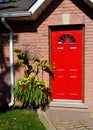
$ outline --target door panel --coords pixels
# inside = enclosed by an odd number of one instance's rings
[[[52,61],[52,68],[54,75],[54,80],[52,80],[52,99],[59,99],[76,100],[82,100],[82,30],[65,30],[63,31],[52,31],[52,35],[51,33],[52,39],[51,37],[52,45],[52,53],[51,57]]]

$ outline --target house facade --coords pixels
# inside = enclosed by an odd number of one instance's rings
[[[13,2],[7,3],[1,3],[0,6],[0,46],[1,53],[0,64],[0,78],[1,82],[0,95],[1,96],[0,101],[1,106],[5,100],[5,103],[10,103],[10,107],[13,103],[14,98],[13,95],[13,86],[16,80],[24,73],[13,65],[16,58],[16,56],[13,52],[13,47],[25,50],[26,49],[31,49],[35,51],[42,58],[47,60],[51,64],[54,75],[54,79],[52,79],[45,73],[43,78],[46,80],[48,85],[51,89],[51,99],[50,106],[55,106],[65,108],[72,108],[79,109],[85,111],[93,111],[93,35],[92,37],[93,31],[93,18],[92,14],[93,10],[93,4],[91,0],[79,0],[81,1],[73,0],[53,0],[50,2],[49,0],[35,1],[28,0],[29,5],[26,5],[27,1],[23,7],[21,0],[17,4]],[[16,10],[17,5],[19,7]]]

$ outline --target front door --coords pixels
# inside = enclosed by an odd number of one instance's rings
[[[65,100],[82,100],[82,29],[78,29],[74,30],[68,29],[69,30],[65,29],[67,30],[56,31],[52,31],[51,34],[51,45],[52,45],[51,49],[52,54],[51,55],[52,65],[52,69],[54,74],[54,78],[52,81],[52,99]]]

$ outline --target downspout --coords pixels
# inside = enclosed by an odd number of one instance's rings
[[[13,54],[13,33],[12,29],[6,21],[5,18],[1,18],[1,21],[6,28],[10,31],[9,36],[10,41],[9,39],[10,43],[10,79],[11,93],[11,100],[9,104],[8,103],[9,107],[10,107],[14,105],[14,91],[13,93],[14,89],[13,90],[14,82],[14,74],[13,61],[13,57],[14,59]]]

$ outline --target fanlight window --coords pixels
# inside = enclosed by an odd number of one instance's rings
[[[75,44],[76,42],[76,41],[72,35],[68,34],[65,34],[61,36],[58,41],[58,44]]]

